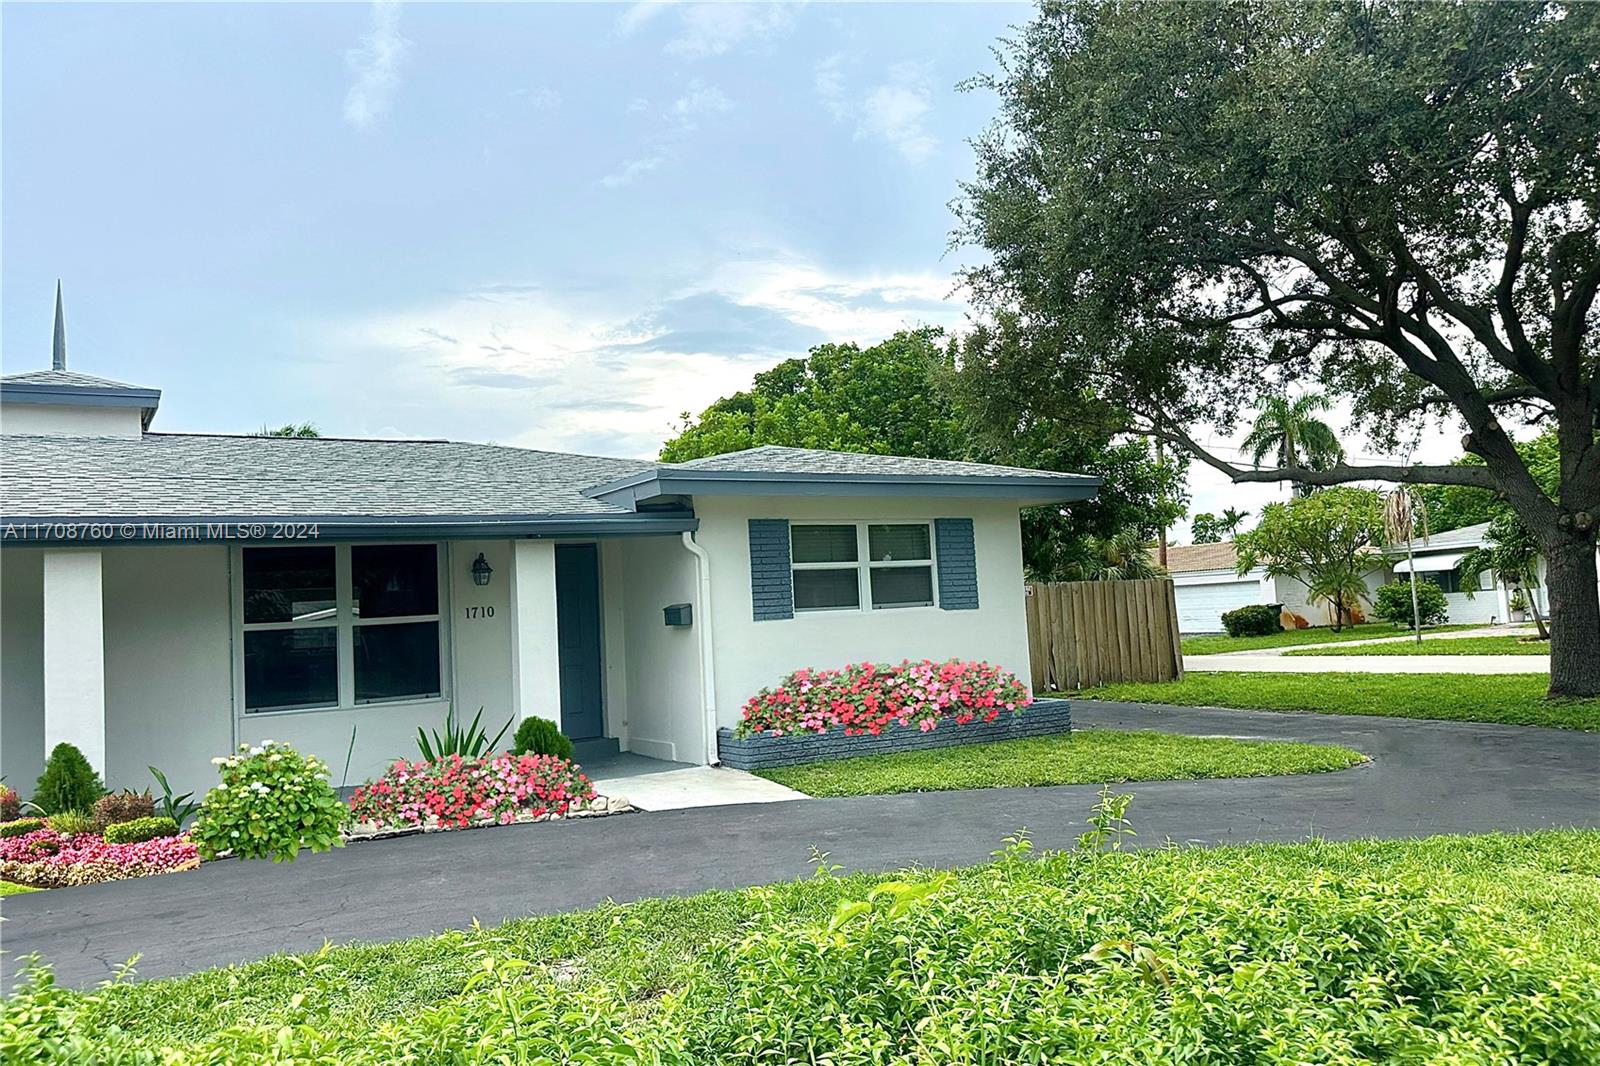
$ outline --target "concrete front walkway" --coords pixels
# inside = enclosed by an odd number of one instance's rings
[[[1072,848],[1095,798],[1095,785],[829,799],[703,808],[436,834],[360,844],[286,864],[218,862],[189,873],[7,897],[0,931],[10,971],[18,954],[41,952],[67,986],[89,987],[137,952],[140,977],[159,977],[353,940],[384,941],[598,904],[806,877],[814,870],[813,846],[846,869],[885,871],[913,865],[952,866],[984,862],[1008,834],[1026,827],[1041,848]],[[1079,726],[1341,743],[1371,755],[1372,763],[1344,772],[1290,777],[1131,784],[1135,847],[1159,846],[1168,840],[1197,845],[1436,834],[1600,825],[1600,734],[1495,725],[1188,708],[1073,701]]]
[[[744,771],[721,767],[695,766],[640,758],[639,763],[654,764],[637,768],[605,763],[587,767],[596,791],[602,795],[623,798],[643,812],[808,799],[806,795],[788,787]]]

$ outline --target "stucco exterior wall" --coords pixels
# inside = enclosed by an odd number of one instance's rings
[[[209,759],[228,750],[232,737],[229,602],[227,549],[220,546],[111,547],[102,550],[106,774],[108,787],[143,789],[153,785],[147,766],[163,768],[177,791],[205,790],[214,782]],[[0,559],[0,773],[26,798],[30,796],[46,755],[44,726],[42,549],[6,548]]]
[[[612,632],[620,602],[624,682],[622,730],[616,731],[628,750],[650,757],[686,762],[704,762],[704,736],[698,643],[703,614],[697,600],[695,559],[678,537],[641,537],[603,543],[602,581],[607,632]],[[666,627],[662,611],[668,604],[695,603],[695,625],[686,628]],[[608,724],[616,711],[609,706],[617,697],[614,687],[608,694]],[[608,665],[616,660],[613,641],[608,641]]]
[[[6,403],[0,406],[0,433],[50,435],[140,437],[143,431],[141,409],[128,406],[78,406],[43,404]]]
[[[231,749],[231,641],[228,548],[218,545],[189,545],[166,547],[134,546],[104,550],[103,569],[107,769],[108,786],[140,789],[154,785],[147,767],[154,765],[166,772],[175,791],[202,793],[216,781],[209,759]]]
[[[942,498],[700,497],[694,503],[701,523],[697,538],[711,559],[717,714],[719,725],[733,726],[746,699],[801,666],[838,667],[850,662],[960,657],[997,663],[1025,680],[1029,677],[1019,512],[1010,502]],[[792,521],[923,521],[953,517],[973,518],[980,607],[975,610],[946,611],[936,606],[873,611],[834,611],[801,613],[790,619],[753,621],[748,526],[750,518],[780,518]]]
[[[42,550],[7,548],[0,552],[0,773],[26,800],[41,770],[44,756],[43,605]]]

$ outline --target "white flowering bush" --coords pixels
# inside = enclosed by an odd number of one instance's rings
[[[210,859],[229,852],[241,858],[292,862],[302,847],[319,852],[342,844],[339,833],[348,813],[329,782],[327,765],[313,756],[303,756],[287,745],[267,740],[258,745],[241,745],[237,754],[211,760],[220,770],[222,782],[210,791],[189,835],[203,858]]]

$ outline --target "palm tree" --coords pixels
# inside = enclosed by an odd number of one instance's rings
[[[1403,541],[1406,547],[1413,615],[1413,629],[1418,645],[1422,642],[1413,542],[1419,533],[1424,546],[1428,543],[1429,535],[1426,502],[1421,493],[1409,486],[1399,486],[1385,497],[1383,508],[1383,520],[1386,545],[1394,549]]]
[[[1220,528],[1226,533],[1229,539],[1236,537],[1241,531],[1243,524],[1249,517],[1249,511],[1242,511],[1236,508],[1229,507],[1224,510],[1219,521]]]
[[[1548,629],[1538,607],[1536,592],[1539,585],[1538,565],[1540,556],[1539,544],[1532,534],[1513,512],[1502,510],[1491,522],[1485,536],[1486,546],[1474,549],[1465,556],[1459,564],[1462,591],[1470,598],[1474,597],[1483,573],[1494,572],[1510,588],[1523,591],[1534,619],[1540,640],[1549,640]]]
[[[1150,544],[1139,536],[1136,530],[1124,529],[1105,537],[1091,535],[1084,538],[1085,557],[1068,565],[1069,580],[1133,580],[1165,576],[1165,571],[1150,558]]]
[[[1286,469],[1325,470],[1341,462],[1345,454],[1333,429],[1315,415],[1331,409],[1331,403],[1324,394],[1308,393],[1292,401],[1284,397],[1268,398],[1257,415],[1241,447],[1258,467],[1269,454],[1275,456],[1276,466]],[[1293,490],[1297,495],[1308,495],[1313,487],[1295,482]]]

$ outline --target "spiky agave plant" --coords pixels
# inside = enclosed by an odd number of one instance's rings
[[[1406,548],[1413,613],[1413,626],[1416,642],[1421,643],[1420,611],[1418,602],[1417,581],[1413,552],[1413,543],[1419,532],[1422,543],[1426,545],[1429,538],[1427,509],[1425,500],[1413,487],[1403,485],[1397,487],[1386,495],[1383,502],[1383,521],[1385,541],[1392,548],[1403,542]]]

